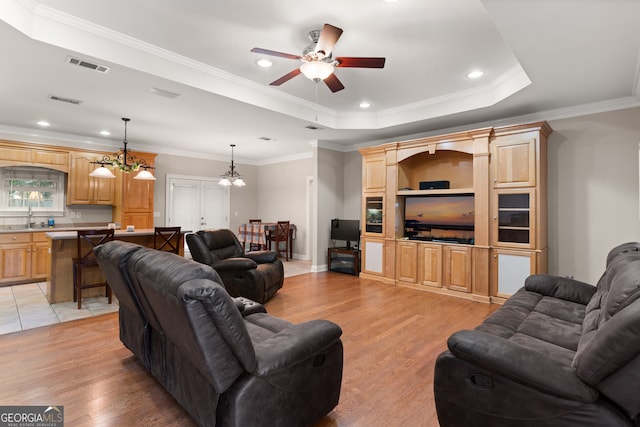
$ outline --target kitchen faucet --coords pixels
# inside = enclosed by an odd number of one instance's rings
[[[27,229],[31,229],[31,221],[33,213],[32,211],[32,207],[30,205],[28,208],[28,214],[26,227]]]

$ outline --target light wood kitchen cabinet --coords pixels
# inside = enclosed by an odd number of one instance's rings
[[[472,292],[472,252],[471,247],[456,245],[445,245],[443,248],[443,285],[450,290],[460,291],[468,293]]]
[[[524,139],[518,135],[514,135],[493,142],[492,165],[493,184],[494,188],[534,186],[536,181],[536,138],[532,138]]]
[[[43,167],[58,170],[62,172],[69,172],[69,156],[68,151],[58,149],[48,146],[40,146],[36,148],[28,144],[11,141],[0,140],[0,167],[9,166],[32,166]]]
[[[363,191],[384,191],[386,184],[386,157],[384,152],[369,154],[364,160],[363,165]]]
[[[395,253],[396,257],[396,280],[407,282],[413,284],[417,282],[418,273],[417,266],[418,243],[413,241],[398,241],[396,244],[396,249]]]
[[[90,163],[102,159],[103,154],[87,152],[70,152],[70,161],[71,164],[67,184],[67,205],[114,205],[115,201],[115,180],[111,179],[90,177],[89,174],[95,169],[97,165]]]
[[[418,284],[433,287],[442,287],[442,245],[438,244],[418,243]]]
[[[120,223],[123,229],[128,225],[132,225],[137,229],[146,229],[153,228],[154,224],[153,216],[154,206],[154,181],[140,180],[133,179],[138,172],[127,173],[123,173],[117,170],[116,177],[115,203],[113,213],[113,222]],[[143,158],[151,166],[153,166],[156,155],[148,153],[132,152],[137,158]]]
[[[46,279],[47,275],[47,266],[49,257],[48,250],[48,243],[44,232],[35,233],[25,232],[15,233],[0,234],[0,283],[17,283],[33,281],[40,279]]]
[[[48,273],[49,263],[49,243],[47,238],[45,232],[34,232],[32,235],[31,260],[31,279],[46,279]]]

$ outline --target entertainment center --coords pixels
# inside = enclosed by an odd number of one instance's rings
[[[407,141],[390,143],[362,149],[362,231],[361,236],[362,264],[361,275],[388,283],[468,298],[476,301],[501,303],[521,286],[525,277],[534,273],[545,273],[547,269],[547,168],[547,138],[552,131],[546,121],[512,126],[492,127]]]

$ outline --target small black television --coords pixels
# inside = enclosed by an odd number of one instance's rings
[[[439,241],[469,244],[474,243],[475,203],[473,194],[457,194],[455,195],[439,195],[407,196],[404,201],[405,209],[404,225],[405,237],[416,240]]]
[[[330,236],[331,240],[345,241],[347,249],[351,249],[351,242],[359,242],[360,234],[360,220],[336,219],[331,219],[331,234]]]

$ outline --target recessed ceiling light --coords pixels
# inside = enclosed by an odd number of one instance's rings
[[[98,133],[100,133],[100,135],[105,136],[109,136],[112,134],[108,131],[106,130],[102,130]]]
[[[38,125],[42,127],[46,127],[50,126],[50,123],[46,121],[42,120],[40,121],[38,121],[37,124]]]
[[[472,71],[467,74],[467,77],[473,79],[481,77],[484,73],[485,72],[478,70],[474,70],[476,71]]]
[[[257,59],[256,64],[259,66],[263,68],[268,68],[272,66],[272,62],[270,60],[263,58],[258,60]]]
[[[365,109],[369,108],[372,105],[368,102],[364,101],[359,104],[359,106],[360,108]]]

